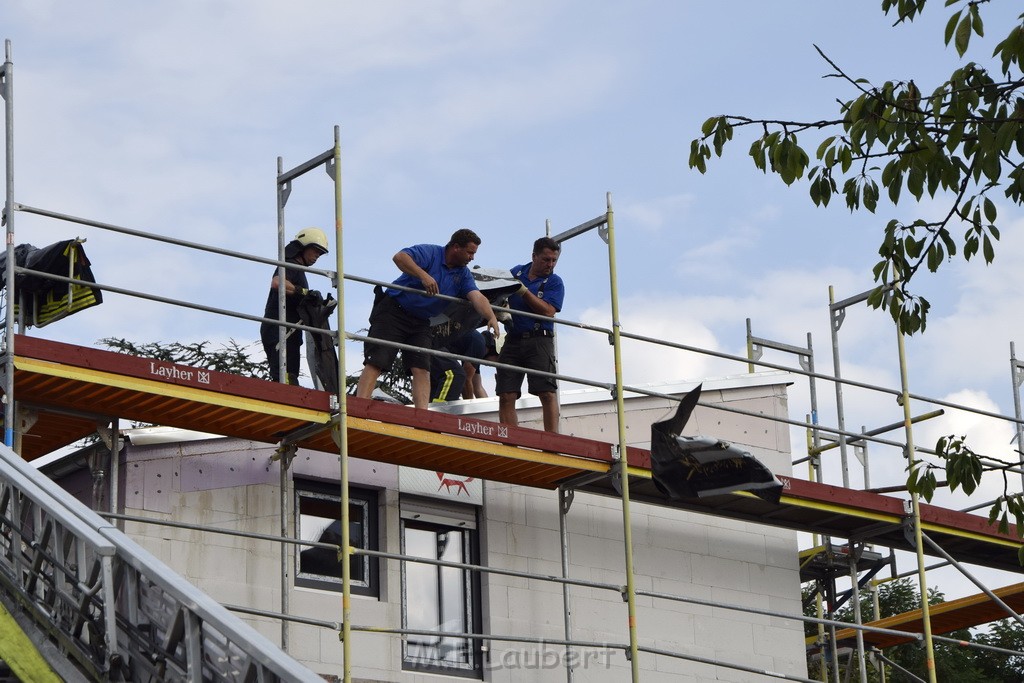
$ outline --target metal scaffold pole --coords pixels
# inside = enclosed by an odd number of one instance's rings
[[[5,159],[6,163],[4,219],[6,223],[6,269],[5,276],[6,296],[4,350],[6,354],[5,361],[4,444],[10,447],[14,445],[14,436],[15,408],[13,398],[14,376],[14,358],[13,354],[14,334],[14,266],[15,261],[14,248],[14,195],[13,78],[13,65],[11,59],[11,41],[5,40],[5,60],[0,80],[0,91],[5,103]]]
[[[911,490],[911,509],[914,539],[917,556],[922,621],[926,654],[926,667],[929,683],[936,683],[935,657],[930,618],[930,608],[928,600],[926,565],[923,549],[923,539],[921,524],[919,495]],[[908,467],[912,469],[915,463],[915,454],[909,386],[905,347],[905,338],[901,325],[897,321],[897,336],[902,393],[901,400],[904,416]]]
[[[829,285],[830,325],[832,339],[834,375],[837,379],[841,378],[838,343],[838,331],[842,324],[845,317],[846,307],[858,301],[866,298],[866,294],[836,303],[834,299],[834,288]],[[844,412],[842,384],[837,381],[835,385],[837,418],[838,436],[842,474],[842,484],[844,488],[850,488],[845,430],[845,417]]]
[[[338,305],[336,310],[338,350],[338,414],[336,422],[334,438],[339,448],[340,472],[341,525],[342,539],[340,555],[342,570],[342,614],[341,637],[343,652],[343,679],[345,683],[351,683],[351,563],[352,551],[350,533],[349,467],[347,429],[347,409],[345,375],[344,312],[344,278],[341,164],[340,128],[335,125],[333,159],[327,163],[327,171],[334,181],[336,262]]]
[[[1024,375],[1021,365],[1016,357],[1014,342],[1010,342],[1011,368],[1011,378],[1013,391],[1015,424],[1016,449],[1019,455],[1019,461],[1024,469],[1024,427],[1021,422],[1022,416],[1020,393],[1021,384],[1024,379]],[[1022,488],[1024,488],[1024,472],[1021,473]]]
[[[615,392],[618,433],[618,467],[621,489],[626,577],[625,597],[628,607],[629,653],[633,682],[640,681],[634,575],[630,507],[629,478],[621,354],[620,322],[618,306],[614,227],[614,217],[610,193],[607,193],[607,239],[609,258],[615,381]]]

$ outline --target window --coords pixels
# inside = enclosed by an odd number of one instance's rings
[[[339,486],[296,480],[296,488],[298,536],[301,540],[341,545],[340,508]],[[323,588],[340,591],[342,587],[342,571],[337,549],[305,546],[297,553],[296,586]],[[377,492],[369,490],[349,488],[350,544],[354,547],[373,550],[378,549],[378,513]],[[378,596],[378,558],[354,554],[350,559],[351,592],[355,594]]]
[[[430,635],[407,635],[403,645],[403,669],[478,677],[482,674],[480,640],[446,634],[480,633],[479,573],[463,569],[408,561],[403,563],[403,627],[407,629],[437,632]],[[402,553],[414,557],[460,563],[478,564],[478,541],[475,509],[421,500],[402,500]]]

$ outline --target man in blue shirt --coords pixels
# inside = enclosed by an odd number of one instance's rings
[[[564,297],[563,280],[553,272],[560,254],[560,245],[548,236],[535,240],[531,262],[512,268],[512,274],[523,283],[519,291],[509,298],[508,308],[551,318],[561,310]],[[508,329],[507,339],[500,353],[498,362],[527,369],[555,373],[554,322],[513,314]],[[517,426],[516,402],[521,394],[524,372],[498,368],[496,372],[496,392],[499,398],[499,418],[502,423]],[[539,397],[542,407],[544,430],[558,432],[559,410],[556,379],[529,373],[526,384],[530,393]]]
[[[473,260],[481,241],[476,233],[467,228],[455,231],[445,246],[421,244],[403,249],[394,255],[393,261],[402,273],[392,284],[421,290],[424,294],[389,288],[377,294],[370,316],[369,337],[429,349],[432,344],[429,319],[443,311],[450,304],[447,300],[435,298],[437,294],[466,298],[494,333],[498,334],[498,324],[488,299],[479,290],[467,265]],[[381,373],[390,368],[399,349],[393,347],[366,342],[364,346],[364,365],[357,387],[357,397],[370,398]],[[430,355],[419,351],[403,350],[403,358],[412,375],[413,405],[418,408],[427,408],[430,392]]]

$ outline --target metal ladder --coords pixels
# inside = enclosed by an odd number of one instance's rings
[[[304,681],[322,683],[323,679],[280,650],[277,646],[176,573],[14,453],[9,447],[0,444],[0,601],[35,644],[38,651],[54,671],[67,681]]]

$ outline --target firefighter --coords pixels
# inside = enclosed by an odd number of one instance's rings
[[[285,248],[285,261],[307,267],[314,265],[318,259],[329,251],[327,237],[323,230],[315,227],[308,227],[298,232]],[[285,321],[293,323],[299,323],[298,303],[311,292],[305,271],[293,268],[285,268]],[[271,381],[281,382],[278,349],[280,326],[264,321],[261,325],[261,339],[268,361]],[[299,330],[288,329],[286,343],[286,370],[285,383],[298,385],[302,336]],[[264,313],[265,318],[278,319],[279,295],[278,276],[276,270],[270,286]]]

